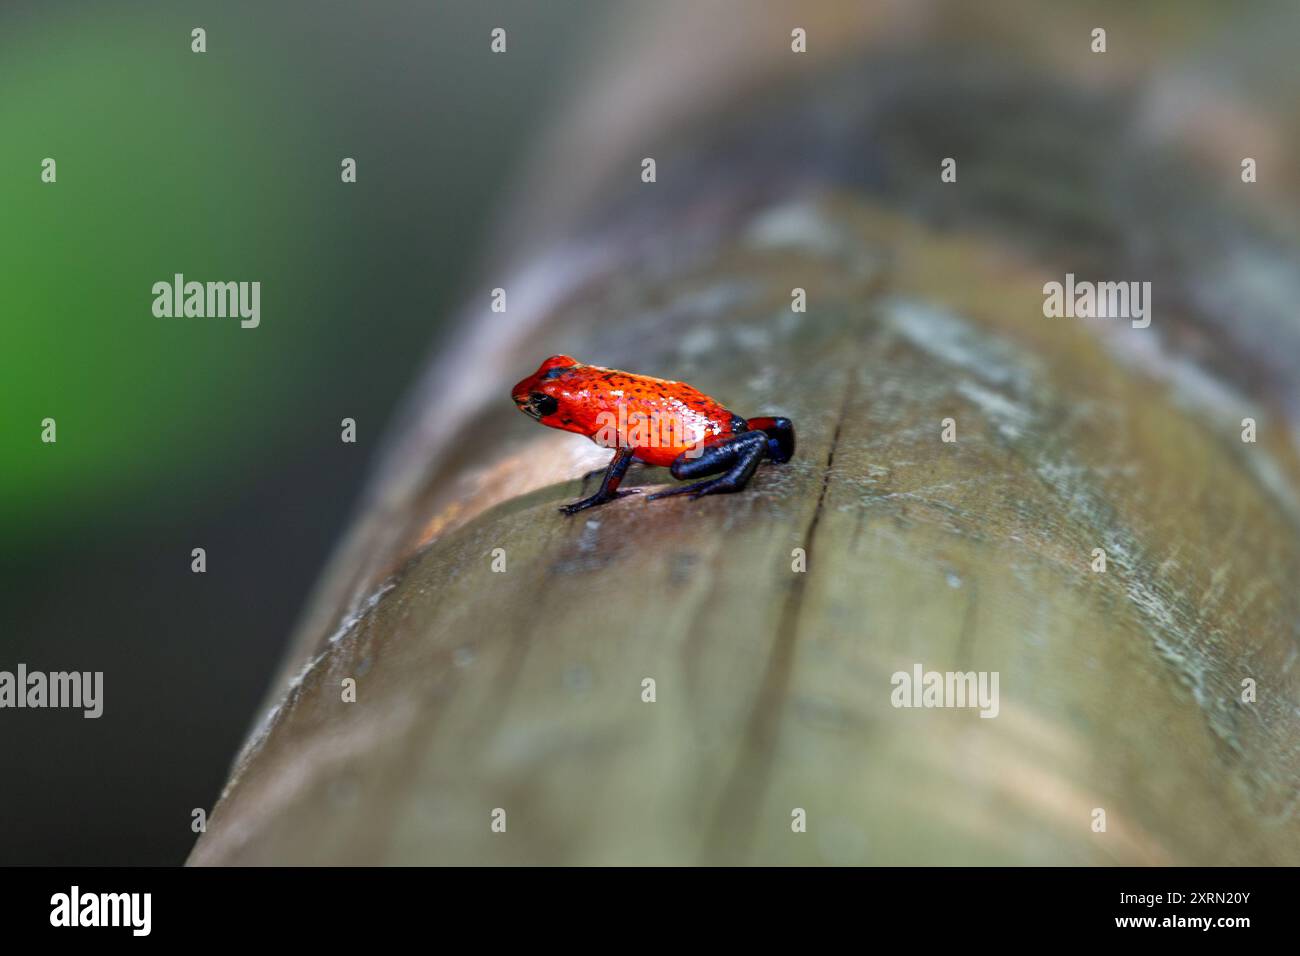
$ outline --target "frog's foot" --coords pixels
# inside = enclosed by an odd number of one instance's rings
[[[648,496],[649,500],[681,494],[690,494],[693,499],[706,495],[738,492],[745,487],[768,449],[768,437],[763,431],[748,431],[705,447],[702,454],[693,458],[684,453],[676,459],[671,467],[672,476],[681,479],[699,477],[724,471],[719,477],[689,485],[679,486]]]
[[[625,489],[604,494],[600,492],[568,505],[562,506],[558,510],[567,515],[572,515],[580,511],[593,507],[627,496],[641,493],[641,489]]]
[[[744,482],[729,481],[726,476],[686,485],[681,485],[647,496],[647,501],[682,494],[690,494],[692,499],[711,494],[732,493],[742,490],[744,486]]]

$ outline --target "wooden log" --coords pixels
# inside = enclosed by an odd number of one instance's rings
[[[276,703],[241,755],[191,863],[1027,863],[1224,864],[1300,862],[1300,672],[1300,507],[1293,369],[1300,333],[1269,313],[1279,287],[1232,283],[1228,255],[1284,262],[1295,246],[1242,211],[1227,211],[1205,179],[1126,139],[1140,120],[1107,101],[974,62],[960,91],[930,85],[932,62],[847,69],[712,121],[664,150],[654,187],[631,182],[592,202],[604,217],[558,233],[507,284],[515,313],[477,332],[434,368],[359,520],[308,615]],[[799,453],[787,466],[763,465],[747,492],[693,501],[627,499],[568,519],[556,507],[591,489],[580,477],[608,457],[579,437],[541,430],[513,409],[507,388],[553,352],[693,383],[744,415],[787,414],[799,427]],[[1043,317],[1044,285],[1069,271],[1116,280],[1155,278],[1153,326]],[[893,674],[924,670],[999,674],[999,712],[895,707]],[[938,140],[956,130],[975,145],[950,196],[939,183]],[[665,471],[633,467],[625,486],[666,483]],[[1018,123],[999,125],[999,105],[1019,96]],[[1209,268],[1230,284],[1216,299],[1201,281]],[[1241,442],[1242,417],[1260,422],[1258,443]],[[807,313],[791,310],[793,288],[807,290]],[[1122,146],[1088,149],[1100,129]],[[1032,144],[1066,142],[1046,159]]]

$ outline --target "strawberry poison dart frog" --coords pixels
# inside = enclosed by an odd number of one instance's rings
[[[633,458],[651,465],[668,467],[676,479],[690,479],[713,475],[717,477],[649,495],[650,499],[685,493],[697,498],[704,495],[742,491],[764,457],[780,464],[789,460],[795,449],[795,431],[791,420],[782,417],[742,418],[688,384],[584,364],[564,354],[548,357],[536,372],[516,385],[511,394],[519,410],[547,426],[580,434],[616,450],[597,493],[559,509],[568,515],[637,492],[618,488]]]

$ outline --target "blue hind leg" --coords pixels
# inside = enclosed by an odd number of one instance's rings
[[[747,431],[705,447],[701,455],[691,458],[685,452],[675,460],[670,469],[675,478],[686,479],[724,472],[720,477],[688,485],[678,486],[649,496],[650,500],[680,494],[690,494],[693,499],[709,494],[730,493],[742,490],[752,476],[762,458],[768,453],[768,438],[763,431]]]

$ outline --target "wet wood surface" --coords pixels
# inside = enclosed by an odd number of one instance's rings
[[[861,206],[830,200],[774,210],[689,274],[620,293],[660,307],[632,309],[630,338],[658,336],[695,383],[750,413],[782,412],[797,421],[801,447],[788,466],[763,465],[747,493],[693,501],[627,499],[568,519],[555,508],[582,493],[577,476],[599,463],[576,436],[540,431],[503,400],[475,426],[502,437],[500,460],[438,513],[433,534],[387,581],[378,599],[309,666],[240,772],[195,854],[194,862],[763,862],[1224,863],[1296,861],[1295,586],[1300,560],[1292,518],[1256,477],[1248,458],[1269,448],[1230,445],[1239,423],[1193,417],[1119,367],[1094,330],[1041,317],[1041,277],[958,238],[938,238]],[[891,707],[891,673],[925,669],[1000,672],[1000,713]],[[843,241],[835,251],[772,243],[780,221]],[[599,288],[565,339],[581,340],[605,312]],[[797,273],[810,291],[808,314],[791,312],[788,292]],[[702,331],[692,304],[729,301]],[[632,469],[630,484],[664,483],[665,471]],[[1261,684],[1258,703],[1240,703],[1242,679]],[[792,809],[807,810],[808,833],[791,832]],[[340,700],[345,676],[358,682],[356,703]],[[506,810],[507,833],[490,830],[493,809]],[[1108,553],[1107,572],[1091,571],[1094,547]],[[1092,831],[1093,809],[1106,810],[1107,832]],[[954,419],[957,441],[942,442],[942,419]],[[643,679],[655,680],[656,702],[642,702]],[[494,549],[503,549],[506,572],[492,571]],[[844,255],[862,266],[844,275]]]
[[[1089,99],[1045,98],[1006,126],[966,132],[1024,145],[962,167],[962,190],[940,195],[928,134],[999,112],[1024,79],[990,72],[955,93],[909,83],[837,125],[806,177],[798,154],[770,162],[753,182],[733,174],[755,140],[723,130],[660,169],[662,193],[618,205],[528,257],[517,285],[508,319],[486,317],[431,372],[364,512],[313,603],[270,708],[241,755],[191,863],[578,863],[1300,864],[1300,534],[1300,471],[1292,435],[1300,331],[1268,310],[1278,296],[1236,278],[1230,253],[1285,259],[1295,247],[1236,210],[1229,229],[1214,196],[1147,156],[1079,146],[1038,152],[1037,122],[1059,129],[1131,128]],[[695,500],[630,498],[569,518],[556,507],[593,490],[581,477],[608,457],[580,437],[543,430],[513,409],[508,386],[560,351],[597,364],[688,381],[743,415],[783,414],[796,421],[800,448],[787,466],[763,465],[745,493]],[[1153,327],[1043,316],[1043,285],[1070,270],[1124,280],[1157,277]],[[999,713],[892,706],[892,674],[924,670],[999,673]],[[820,162],[879,142],[908,159],[898,165]],[[830,111],[876,87],[853,81],[807,93]],[[668,483],[666,471],[633,466],[624,487]],[[1241,442],[1242,418],[1260,422],[1258,442]],[[807,290],[807,312],[791,310],[793,288]],[[761,116],[789,131],[769,97]],[[794,810],[806,812],[807,832],[792,831]],[[738,131],[769,122],[739,117]]]

